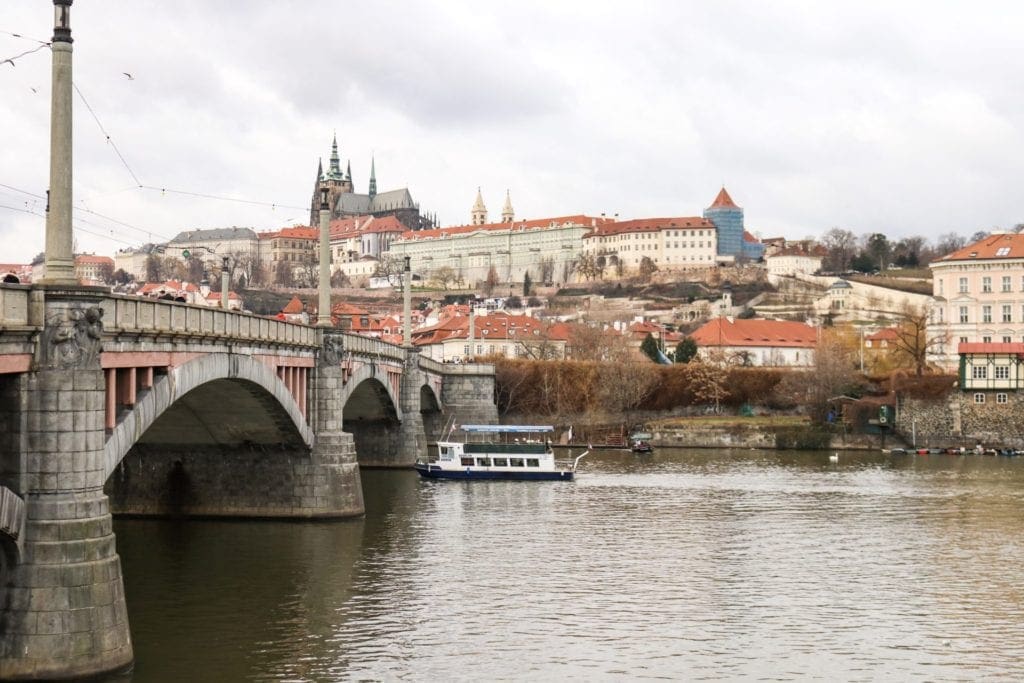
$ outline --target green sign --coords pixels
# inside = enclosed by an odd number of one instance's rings
[[[186,259],[190,258],[191,254],[189,250],[187,249],[186,249],[182,251],[182,256],[185,260]]]

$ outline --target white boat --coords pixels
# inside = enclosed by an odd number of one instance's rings
[[[462,425],[464,439],[451,439],[451,432],[446,439],[437,441],[437,455],[424,462],[418,460],[414,467],[422,477],[456,479],[572,480],[578,463],[590,451],[586,451],[570,461],[556,461],[549,436],[555,429],[551,426],[519,425]]]

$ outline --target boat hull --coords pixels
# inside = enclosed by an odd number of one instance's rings
[[[420,463],[413,465],[422,477],[434,479],[473,480],[513,480],[536,481],[546,480],[569,481],[573,479],[574,472],[568,470],[550,471],[506,471],[480,470],[473,468],[445,469]]]

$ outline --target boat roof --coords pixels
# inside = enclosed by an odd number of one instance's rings
[[[550,432],[554,432],[554,427],[549,425],[542,426],[534,425],[464,425],[460,428],[465,432],[486,433],[499,433]]]

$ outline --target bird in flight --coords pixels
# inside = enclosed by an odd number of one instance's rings
[[[124,74],[128,79],[129,80],[134,80],[134,78],[131,74],[127,72],[123,72],[123,76]]]

